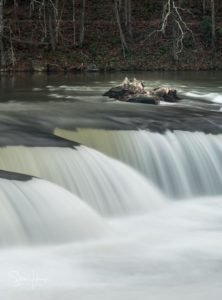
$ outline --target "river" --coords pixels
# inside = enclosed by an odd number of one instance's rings
[[[0,83],[0,131],[0,297],[5,300],[93,299],[124,300],[135,299],[166,300],[189,299],[196,300],[221,299],[222,257],[222,123],[221,115],[222,99],[222,72],[150,72],[97,74],[99,73],[57,75],[30,74],[2,75]],[[165,85],[177,88],[181,100],[175,104],[162,103],[158,106],[120,102],[101,96],[105,91],[121,82],[125,76],[144,80],[147,87]]]

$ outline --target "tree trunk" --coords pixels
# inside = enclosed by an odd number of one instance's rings
[[[81,48],[82,46],[84,41],[85,31],[85,12],[86,0],[82,0],[82,9],[81,14],[80,29],[80,37],[79,44]]]
[[[3,40],[4,27],[3,10],[3,0],[0,0],[0,59],[1,67],[4,67],[5,65],[5,56]]]
[[[14,0],[14,14],[16,18],[17,16],[17,10],[18,4],[16,0]]]
[[[172,52],[173,56],[173,59],[175,63],[178,62],[178,26],[174,17],[173,16],[172,25],[173,29],[172,27],[173,44],[173,50],[172,48],[173,54]]]
[[[59,28],[60,30],[59,26],[60,28],[59,15],[59,1],[57,0],[55,2],[54,12],[53,16],[54,14],[55,30],[55,36],[56,44],[58,44],[59,40]]]
[[[211,43],[212,51],[212,68],[215,68],[216,64],[216,47],[215,43],[216,37],[216,31],[215,26],[216,28],[215,21],[215,1],[213,0],[211,0],[211,11],[212,27],[212,39]]]
[[[127,30],[130,36],[132,37],[132,21],[131,23],[132,16],[131,18],[132,14],[132,5],[131,0],[125,0],[124,14],[125,20],[125,27]]]
[[[128,26],[128,0],[125,0],[124,10],[125,24],[126,29]]]
[[[75,0],[73,0],[72,5],[73,3],[73,19],[72,17],[73,25],[73,46],[77,45],[76,44],[76,24],[75,9]]]
[[[205,16],[206,12],[206,0],[202,0],[203,16]]]
[[[123,52],[123,56],[125,57],[125,51],[128,51],[128,48],[125,38],[122,28],[120,18],[118,6],[118,0],[114,0],[114,10],[117,23],[119,30],[120,37],[121,41],[121,44]]]
[[[131,0],[128,0],[128,31],[131,37],[133,36],[132,25],[132,4]]]
[[[179,58],[178,53],[178,46],[179,30],[177,20],[177,16],[175,11],[173,8],[174,1],[172,0],[170,0],[168,3],[169,7],[167,9],[171,12],[170,17],[169,19],[172,30],[172,55],[174,63],[177,63]],[[178,0],[178,5],[181,5],[181,0]],[[167,11],[163,12],[164,18],[166,14],[166,12]]]
[[[49,40],[52,51],[55,52],[56,48],[56,42],[55,25],[55,9],[52,4],[51,4],[49,0],[47,2],[47,6],[48,24],[48,28]]]

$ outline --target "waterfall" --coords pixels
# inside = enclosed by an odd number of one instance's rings
[[[101,217],[76,196],[62,188],[54,184],[40,179],[34,178],[26,181],[10,180],[4,178],[0,178],[0,246],[18,244],[48,243],[63,242],[78,240],[95,237],[102,235],[108,228],[106,224]]]
[[[142,130],[136,131],[120,131],[87,129],[81,129],[75,131],[56,129],[55,133],[60,136],[73,140],[94,148],[110,156],[125,162],[138,170],[162,189],[167,195],[180,198],[204,195],[213,195],[222,193],[222,135],[205,134],[200,132],[192,132],[176,131],[172,132],[168,131],[164,134],[154,133]]]
[[[69,148],[47,147],[36,147],[10,146],[8,147],[0,148],[0,169],[15,172],[36,176],[53,182],[67,189],[78,196],[85,201],[98,212],[104,215],[118,215],[130,213],[136,213],[140,211],[149,210],[158,207],[164,203],[162,194],[157,190],[153,184],[149,182],[140,174],[124,164],[92,149],[82,146],[76,148],[77,150]]]

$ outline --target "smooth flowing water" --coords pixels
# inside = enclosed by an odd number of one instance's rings
[[[15,172],[36,176],[46,179],[59,185],[79,196],[98,212],[103,215],[112,215],[117,216],[123,214],[136,213],[140,211],[150,210],[156,207],[163,205],[162,195],[155,187],[155,186],[134,170],[128,166],[84,146],[79,147],[75,150],[69,148],[47,147],[42,148],[37,147],[12,146],[0,148],[0,169]]]
[[[106,224],[99,216],[79,199],[75,196],[58,186],[36,178],[26,181],[10,180],[0,178],[0,196],[1,200],[0,205],[0,246],[7,246],[13,244],[17,245],[21,244],[52,243],[76,240],[88,239],[98,235],[106,230]]]
[[[121,73],[105,74],[54,75],[49,77],[39,74],[32,75],[2,76],[0,96],[0,171],[0,194],[0,298],[6,300],[92,299],[125,300],[133,299],[170,300],[186,299],[198,300],[221,299],[222,259],[222,126],[221,112],[222,85],[220,72],[148,73],[126,74]],[[109,88],[121,82],[125,75],[145,80],[147,86],[171,85],[177,88],[182,99],[179,103],[156,106],[124,103],[100,96]]]
[[[205,134],[201,132],[196,132],[192,133],[183,131],[176,131],[172,132],[168,131],[164,134],[147,132],[143,130],[135,131],[121,131],[94,129],[79,129],[75,131],[56,129],[55,134],[68,139],[76,141],[88,146],[96,149],[112,157],[122,161],[133,167],[139,171],[161,188],[166,194],[175,198],[184,198],[201,195],[213,195],[222,193],[222,162],[221,158],[222,152],[222,135]]]

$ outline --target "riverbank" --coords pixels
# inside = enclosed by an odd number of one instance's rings
[[[218,4],[216,8],[216,54],[214,58],[211,41],[211,12],[208,6],[203,13],[202,6],[197,3],[184,4],[184,8],[181,12],[181,16],[186,23],[188,30],[184,31],[183,39],[176,60],[174,51],[175,43],[173,27],[170,22],[164,32],[158,32],[162,23],[162,1],[144,1],[144,5],[137,5],[132,1],[131,35],[127,30],[124,21],[124,5],[120,9],[120,16],[128,50],[123,51],[118,27],[111,2],[87,1],[85,9],[84,40],[80,45],[81,9],[81,1],[76,1],[75,20],[73,18],[73,10],[69,3],[57,8],[61,13],[59,19],[54,21],[55,30],[51,32],[48,27],[46,18],[41,10],[37,5],[32,8],[24,2],[18,2],[15,8],[9,1],[4,8],[4,33],[3,40],[5,55],[5,66],[1,68],[0,72],[84,72],[137,71],[150,71],[201,70],[222,69],[222,5]],[[51,33],[55,34],[55,44],[53,49],[49,38]]]
[[[69,53],[65,56],[61,58],[61,52],[59,51],[55,53],[47,53],[37,60],[33,60],[32,58],[27,58],[23,57],[24,53],[19,53],[15,65],[8,65],[4,68],[0,69],[0,73],[13,72],[31,72],[54,73],[61,72],[65,73],[72,72],[98,72],[133,71],[181,71],[222,70],[222,53],[218,54],[217,62],[215,68],[212,64],[212,57],[209,51],[204,51],[197,56],[197,54],[194,50],[187,52],[181,57],[180,61],[176,62],[169,59],[167,55],[161,57],[158,55],[153,54],[151,59],[149,54],[142,54],[142,52],[138,58],[138,51],[137,54],[137,58],[133,60],[133,54],[132,53],[124,59],[120,56],[108,56],[111,58],[102,61],[96,56],[88,56],[87,59],[80,60],[82,52],[76,51],[75,55],[73,56]],[[28,57],[29,53],[25,53],[26,57]],[[77,60],[76,56],[80,57]]]

